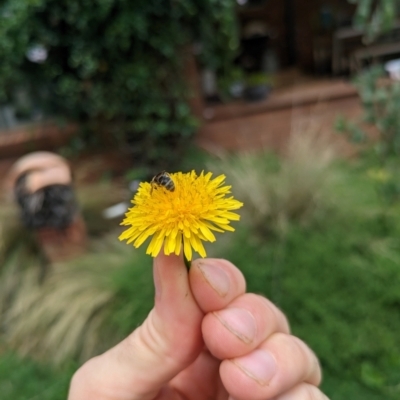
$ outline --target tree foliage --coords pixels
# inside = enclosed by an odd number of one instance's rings
[[[370,0],[349,0],[350,3],[357,4],[356,14],[354,20],[354,25],[365,33],[365,42],[372,42],[378,35],[387,31],[391,28],[400,12],[400,3],[396,0],[380,0],[376,1]]]
[[[123,128],[133,132],[133,140],[144,135],[153,138],[176,136],[181,137],[191,136],[195,125],[186,100],[190,94],[184,79],[184,50],[189,44],[198,43],[201,50],[200,61],[218,71],[223,71],[229,68],[237,46],[237,35],[233,0],[72,0],[5,0],[0,6],[0,101],[11,101],[16,87],[29,88],[35,95],[35,101],[41,101],[43,106],[68,117],[101,121],[101,126],[111,120],[117,132]],[[37,46],[47,51],[47,58],[44,62],[34,63],[28,60],[26,54]]]

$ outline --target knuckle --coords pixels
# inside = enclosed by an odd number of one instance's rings
[[[276,397],[272,400],[329,400],[318,388],[310,384],[302,383],[290,391]]]
[[[93,375],[93,371],[96,371],[96,361],[99,357],[94,357],[83,364],[73,375],[70,382],[70,391],[72,392],[77,391],[85,393],[92,388]]]
[[[292,354],[295,359],[299,359],[304,360],[306,352],[305,348],[302,345],[300,339],[299,339],[292,335],[278,332],[279,333],[275,333],[271,339],[273,344],[281,349],[286,354]]]
[[[309,382],[314,385],[319,385],[321,381],[322,377],[321,367],[320,366],[319,361],[317,357],[310,347],[304,342],[295,336],[291,336],[292,340],[298,345],[299,350],[302,354],[304,361],[308,367],[307,371],[305,375],[305,380]]]
[[[257,295],[264,305],[264,307],[267,307],[270,312],[272,312],[278,324],[279,330],[285,333],[289,334],[290,332],[290,326],[287,318],[283,312],[272,302],[268,299],[262,296],[258,295]]]
[[[285,333],[289,333],[290,331],[288,320],[284,314],[277,306],[264,296],[252,293],[247,293],[244,295],[246,300],[256,305],[261,309],[262,309],[264,313],[268,315],[275,320],[277,325],[277,329]]]
[[[296,377],[297,382],[306,382],[316,386],[321,382],[321,369],[317,358],[313,351],[301,340],[295,336],[283,333],[274,333],[266,343],[266,347],[269,348],[276,357],[285,372]]]
[[[328,398],[316,387],[312,385],[308,384],[304,384],[303,386],[304,390],[304,400],[328,400]]]

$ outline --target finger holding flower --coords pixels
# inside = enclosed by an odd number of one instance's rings
[[[212,174],[202,172],[199,176],[193,171],[186,174],[180,172],[172,174],[161,172],[150,182],[142,183],[122,224],[128,227],[119,238],[138,247],[151,237],[146,253],[154,257],[155,305],[143,324],[124,340],[102,355],[91,360],[79,369],[72,380],[69,400],[99,399],[106,400],[175,400],[188,399],[205,400],[211,398],[221,400],[327,400],[317,387],[321,378],[320,367],[314,353],[302,342],[291,334],[284,314],[264,297],[246,292],[246,284],[243,274],[229,261],[217,259],[202,259],[207,255],[202,242],[212,242],[216,240],[214,232],[234,231],[229,222],[240,220],[235,211],[244,205],[230,195],[230,187],[224,184],[224,174],[212,179]],[[195,260],[188,272],[183,262],[182,253],[189,262],[195,250],[202,258]]]

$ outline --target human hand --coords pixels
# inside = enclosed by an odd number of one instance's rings
[[[144,323],[123,341],[105,353],[88,361],[75,374],[71,382],[68,400],[243,400],[326,400],[327,398],[317,387],[321,379],[321,373],[318,361],[313,352],[301,340],[289,334],[289,326],[283,313],[273,304],[263,297],[245,292],[246,284],[242,273],[228,261],[217,259],[198,259],[193,262],[188,273],[181,257],[160,255],[154,260],[155,304]]]

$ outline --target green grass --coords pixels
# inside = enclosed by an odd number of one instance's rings
[[[248,290],[265,295],[275,302],[287,314],[294,333],[310,345],[320,359],[324,373],[323,390],[331,400],[394,400],[400,398],[400,317],[400,208],[396,203],[389,207],[377,193],[375,183],[369,179],[366,173],[368,166],[361,163],[344,163],[339,168],[340,180],[335,182],[334,190],[329,190],[328,209],[323,202],[318,209],[327,211],[306,214],[307,221],[288,218],[286,229],[278,234],[273,230],[252,228],[243,221],[235,224],[236,232],[221,235],[215,244],[208,246],[209,255],[227,258],[241,268],[248,282]],[[91,254],[75,262],[74,268],[59,271],[52,282],[56,286],[58,277],[62,287],[68,284],[75,288],[74,277],[85,277],[85,285],[76,286],[77,293],[84,298],[89,291],[111,293],[110,299],[104,306],[103,322],[95,332],[103,343],[111,344],[126,335],[142,322],[152,306],[153,294],[151,259],[145,255],[145,249],[135,250],[117,243],[116,235],[99,241]],[[65,399],[69,380],[75,365],[66,360],[57,369],[49,366],[55,359],[48,355],[43,364],[18,356],[6,350],[0,357],[0,390],[2,400],[37,399],[52,400]],[[48,334],[50,330],[39,324],[42,331],[27,333],[24,337],[26,341]],[[64,303],[53,300],[51,311],[56,314],[64,307]],[[52,290],[52,296],[56,296],[57,290]],[[266,224],[259,215],[259,222]],[[271,172],[277,171],[274,164]],[[256,189],[262,184],[260,180]]]
[[[0,360],[0,395],[2,400],[66,400],[70,378],[77,367],[72,365],[62,370],[55,370],[48,366],[39,364],[28,359],[21,358],[10,352],[6,352],[1,355]]]
[[[400,246],[395,238],[388,237],[388,230],[395,228],[382,222],[379,216],[368,219],[355,216],[351,220],[333,219],[327,225],[307,227],[293,227],[284,239],[270,239],[267,243],[243,229],[238,230],[231,245],[234,250],[224,249],[223,254],[241,268],[247,278],[248,290],[266,295],[281,307],[288,317],[294,334],[306,341],[319,356],[326,378],[322,386],[331,400],[344,400],[350,398],[355,400],[374,399],[398,399],[400,395],[400,343],[399,339],[400,321],[398,314],[400,307]]]

